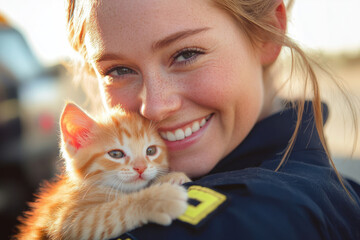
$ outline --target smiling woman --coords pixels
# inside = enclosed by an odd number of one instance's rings
[[[328,114],[328,107],[321,103],[318,79],[310,59],[286,34],[287,22],[287,10],[283,0],[130,0],[112,0],[102,1],[68,0],[68,29],[70,43],[80,55],[89,74],[97,78],[99,89],[92,97],[100,96],[107,111],[118,111],[118,104],[126,110],[138,113],[148,121],[156,125],[157,134],[162,137],[169,153],[169,170],[184,172],[195,181],[185,184],[190,200],[188,210],[168,227],[149,224],[130,232],[119,238],[142,239],[222,239],[224,231],[232,239],[328,239],[357,239],[360,235],[359,224],[360,206],[359,185],[341,177],[333,166],[324,135],[323,127]],[[289,48],[293,55],[293,68],[304,73],[301,86],[303,93],[297,100],[280,99],[274,81],[276,77],[271,70],[282,48]],[[86,226],[101,225],[108,228],[108,221],[89,218]],[[305,101],[306,92],[311,92],[309,101]],[[168,200],[176,200],[172,194]],[[71,231],[77,227],[70,226]]]

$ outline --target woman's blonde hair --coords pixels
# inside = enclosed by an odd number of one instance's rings
[[[298,116],[295,129],[282,158],[281,162],[275,170],[278,171],[290,155],[296,140],[299,130],[304,110],[306,95],[310,91],[314,115],[315,125],[318,135],[331,164],[335,171],[342,185],[350,197],[351,196],[344,184],[342,179],[335,166],[329,151],[326,139],[324,133],[323,114],[319,86],[319,81],[315,71],[315,67],[324,70],[321,66],[314,61],[291,39],[287,36],[285,32],[274,25],[270,17],[273,12],[279,4],[279,0],[212,0],[215,5],[229,14],[237,21],[239,26],[246,34],[255,47],[257,43],[262,43],[272,41],[282,47],[286,47],[290,50],[292,62],[291,71],[292,76],[295,67],[303,73],[303,93],[301,98],[290,103],[296,104]],[[67,13],[67,20],[68,38],[73,48],[82,56],[83,60],[82,69],[86,69],[90,73],[93,71],[86,61],[87,55],[84,41],[86,30],[86,18],[89,13],[96,3],[96,1],[91,2],[82,0],[67,0],[68,4]],[[332,77],[332,79],[344,96],[346,101],[350,108],[353,119],[353,124],[356,132],[358,131],[356,111],[351,101],[347,96],[343,87]],[[287,9],[291,8],[294,2],[293,0],[287,0]],[[354,147],[355,147],[357,138],[355,137]]]
[[[227,12],[238,21],[239,25],[253,43],[263,43],[270,40],[279,45],[290,49],[292,62],[291,66],[291,76],[296,66],[302,72],[303,80],[303,92],[302,97],[292,104],[297,105],[297,120],[295,130],[290,140],[281,161],[276,170],[278,171],[290,155],[295,143],[299,130],[304,110],[306,96],[310,91],[314,115],[315,126],[321,142],[332,166],[343,187],[351,198],[351,196],[344,184],[341,176],[335,166],[328,147],[324,132],[324,125],[323,112],[320,93],[319,82],[318,78],[315,72],[315,68],[321,69],[322,71],[327,73],[327,71],[314,61],[290,38],[280,29],[274,26],[270,19],[270,15],[279,4],[279,0],[212,0],[216,5]],[[356,133],[358,132],[357,116],[357,112],[345,90],[337,80],[329,74],[330,78],[341,92],[345,99],[346,103],[349,107],[352,116],[354,129]],[[289,0],[286,7],[289,9],[293,6],[294,0]],[[353,151],[355,150],[357,139],[357,134],[355,135]]]

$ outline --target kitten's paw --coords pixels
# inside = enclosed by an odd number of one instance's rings
[[[168,183],[181,185],[188,182],[191,182],[190,178],[189,178],[182,172],[171,172],[167,174],[159,177],[155,182],[156,183],[163,183],[168,182]]]
[[[149,221],[163,225],[170,225],[173,219],[177,218],[186,211],[187,207],[187,192],[185,188],[181,186],[168,183],[165,183],[160,185],[154,185],[150,187],[151,191],[151,198],[147,203],[150,210],[149,215]]]

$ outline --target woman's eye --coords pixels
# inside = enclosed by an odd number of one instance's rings
[[[200,54],[204,54],[204,52],[198,49],[186,49],[177,53],[174,58],[174,63],[183,63],[185,64],[190,62],[191,61],[195,60]]]
[[[108,154],[110,157],[118,159],[122,158],[126,156],[124,152],[120,150],[111,150],[113,151],[109,151]]]
[[[111,69],[105,74],[108,75],[109,75],[113,77],[117,77],[122,76],[129,74],[135,74],[137,73],[133,70],[129,68],[125,67],[116,67]]]
[[[155,155],[157,153],[157,149],[156,146],[151,146],[149,147],[148,147],[146,151],[146,155],[151,156]]]

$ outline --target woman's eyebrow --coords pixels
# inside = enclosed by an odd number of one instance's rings
[[[210,29],[209,27],[205,27],[203,28],[193,29],[181,31],[174,33],[168,36],[163,39],[156,42],[152,45],[152,50],[154,51],[169,45],[175,42],[185,38],[189,36],[191,36]]]
[[[172,34],[156,42],[152,45],[152,50],[155,51],[161,48],[163,48],[175,42],[190,36],[198,34],[198,33],[206,31],[210,29],[209,27],[205,27],[203,28],[193,29],[181,31]],[[116,59],[118,59],[124,57],[118,54],[111,53],[107,53],[103,54],[104,53],[100,53],[98,54],[93,55],[95,56],[90,56],[89,60],[93,62],[110,61]]]

